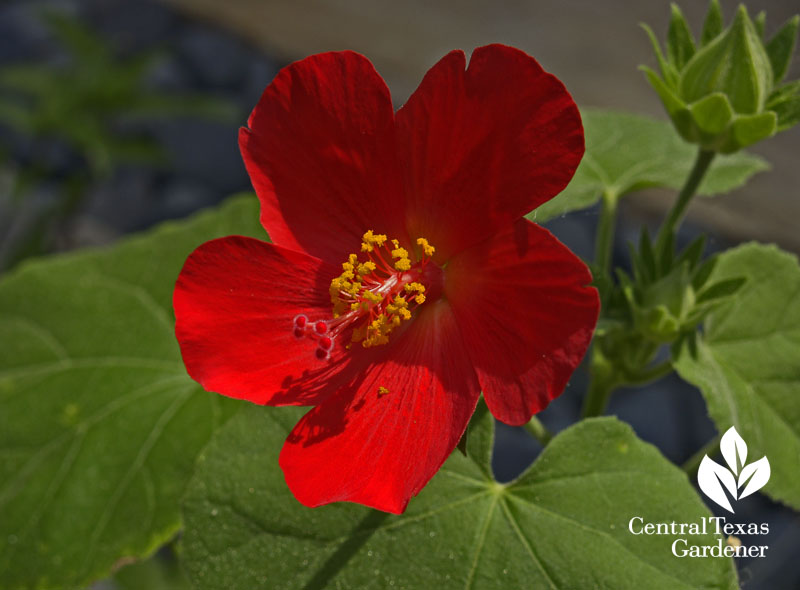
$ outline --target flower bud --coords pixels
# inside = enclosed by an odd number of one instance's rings
[[[641,68],[661,99],[678,132],[687,141],[699,144],[703,149],[726,153],[730,153],[787,129],[800,121],[800,82],[780,84],[787,71],[796,40],[799,17],[791,18],[767,44],[763,39],[763,12],[754,23],[743,5],[739,7],[731,25],[724,31],[718,0],[711,1],[698,47],[694,41],[680,9],[674,4],[664,55],[652,31],[644,26],[652,42],[662,76],[646,66]]]

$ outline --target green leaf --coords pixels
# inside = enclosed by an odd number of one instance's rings
[[[666,109],[670,117],[675,117],[677,114],[686,109],[685,103],[676,95],[675,90],[657,75],[652,69],[645,66],[640,66],[640,68],[645,74],[650,84],[655,89]]]
[[[704,303],[722,298],[729,297],[735,294],[746,283],[746,279],[742,277],[737,277],[719,281],[711,284],[697,294],[696,305],[704,304]]]
[[[766,108],[774,112],[777,116],[777,132],[783,131],[792,127],[800,121],[800,81],[795,81],[784,85],[776,89],[771,96]]]
[[[706,284],[718,262],[718,255],[713,255],[708,258],[694,271],[692,279],[692,287],[697,291],[701,289]]]
[[[679,75],[673,64],[663,56],[658,40],[655,34],[649,26],[642,23],[640,26],[644,29],[651,43],[652,48],[657,60],[663,79],[667,86],[674,87],[678,80]]]
[[[698,342],[695,355],[684,347],[674,365],[685,380],[699,387],[707,403],[710,415],[721,433],[733,425],[748,444],[748,460],[767,456],[771,466],[771,477],[764,490],[771,497],[800,510],[800,471],[797,467],[800,454],[800,364],[797,359],[800,348],[800,306],[796,297],[800,289],[800,267],[795,257],[772,246],[749,244],[721,254],[710,279],[712,283],[744,276],[748,280],[730,301],[713,310],[706,320],[704,335]]]
[[[646,225],[643,225],[640,232],[639,251],[639,257],[641,262],[640,277],[640,281],[646,284],[655,280],[658,276],[658,269],[652,242]]]
[[[764,38],[766,22],[766,11],[761,10],[756,16],[753,20],[753,25],[756,32],[759,38],[763,39]]]
[[[194,459],[216,429],[238,405],[215,394],[206,393],[186,375],[174,336],[171,300],[174,281],[187,255],[203,241],[231,233],[262,234],[254,197],[234,199],[218,211],[199,215],[186,222],[168,224],[105,251],[82,252],[28,263],[0,281],[0,342],[4,342],[0,363],[0,578],[5,588],[74,588],[107,574],[117,561],[146,556],[176,533],[180,525],[178,502],[192,473]]]
[[[428,486],[409,505],[405,515],[395,516],[344,503],[309,510],[295,501],[285,485],[277,460],[281,444],[299,413],[294,410],[248,407],[229,422],[203,453],[184,502],[183,565],[197,589],[402,588],[473,589],[499,588],[587,588],[642,589],[737,588],[735,569],[730,558],[686,559],[671,555],[672,536],[630,534],[629,520],[638,516],[646,522],[694,522],[710,515],[683,473],[667,461],[654,447],[637,439],[630,427],[610,417],[581,422],[552,439],[531,469],[511,485],[498,484],[486,475],[486,443],[476,464],[474,453],[454,453]],[[470,441],[491,439],[492,418],[486,413],[470,435]],[[691,544],[715,544],[716,537],[691,538]]]
[[[788,70],[796,43],[798,28],[800,24],[800,15],[797,15],[787,21],[777,33],[771,39],[766,46],[766,50],[772,67],[774,80],[776,84],[783,80]]]
[[[26,95],[43,96],[53,88],[53,74],[52,69],[38,65],[29,65],[8,65],[0,68],[0,86]]]
[[[705,234],[701,234],[686,247],[676,260],[676,265],[686,262],[690,269],[695,269],[698,265],[704,251],[707,237]]]
[[[696,155],[696,148],[680,139],[675,133],[670,123],[643,116],[611,111],[590,109],[582,111],[586,142],[586,153],[572,181],[563,192],[528,215],[530,219],[541,223],[568,212],[593,205],[604,192],[615,198],[649,187],[680,188],[692,168]],[[741,152],[716,158],[698,191],[702,196],[727,192],[743,185],[751,175],[769,168],[768,164],[759,157]]]
[[[44,20],[49,28],[69,51],[84,64],[95,65],[110,63],[112,57],[110,48],[100,37],[81,22],[73,17],[54,11],[49,11],[44,16]]]
[[[737,117],[734,121],[732,127],[733,135],[736,140],[736,148],[747,146],[767,138],[775,134],[777,130],[777,126],[778,118],[776,112],[768,111],[760,114]]]
[[[695,43],[685,19],[678,5],[673,3],[671,6],[671,18],[666,42],[667,52],[670,61],[680,71],[688,61],[695,53]]]
[[[721,93],[712,93],[691,105],[690,110],[696,123],[702,132],[712,135],[717,135],[722,133],[727,127],[733,117],[733,110],[725,94]]]
[[[188,581],[181,571],[173,555],[162,556],[160,551],[150,559],[127,565],[116,572],[113,577],[114,587],[118,590],[192,590]]]
[[[704,46],[721,33],[723,29],[723,20],[720,6],[718,0],[711,0],[705,20],[701,36],[701,45]]]

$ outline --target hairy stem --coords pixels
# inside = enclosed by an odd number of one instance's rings
[[[529,422],[524,425],[524,427],[542,446],[546,446],[553,437],[549,430],[544,425],[536,416],[532,416]]]
[[[698,152],[694,165],[680,192],[676,201],[659,231],[657,241],[657,250],[660,252],[670,236],[676,232],[689,205],[699,185],[714,159],[716,152],[700,148]]]
[[[617,382],[601,378],[595,375],[591,381],[584,402],[582,410],[582,418],[586,418],[595,416],[599,416],[603,414],[609,399],[610,395],[617,385]]]
[[[602,197],[602,208],[596,236],[595,249],[595,263],[602,270],[603,274],[609,274],[613,249],[618,199],[616,196],[604,191]]]

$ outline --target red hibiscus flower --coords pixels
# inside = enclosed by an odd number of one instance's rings
[[[206,243],[190,255],[178,279],[174,297],[177,336],[188,373],[207,389],[259,404],[314,406],[294,428],[281,451],[280,463],[293,495],[307,507],[348,500],[397,514],[422,489],[457,445],[482,393],[493,415],[507,424],[521,425],[558,395],[587,350],[600,305],[587,267],[549,232],[521,217],[565,188],[584,152],[579,111],[561,83],[522,51],[495,44],[475,50],[467,67],[464,52],[454,50],[436,64],[404,106],[395,113],[387,87],[366,58],[351,52],[317,54],[284,68],[265,91],[239,138],[243,158],[261,204],[261,221],[273,244],[235,235]]]

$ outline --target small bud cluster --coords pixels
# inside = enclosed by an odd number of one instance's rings
[[[712,0],[700,38],[696,43],[680,10],[674,3],[664,55],[652,30],[645,25],[656,55],[661,76],[649,67],[641,67],[651,84],[657,92],[677,130],[685,140],[698,144],[705,150],[722,153],[731,153],[789,128],[800,121],[800,86],[796,83],[781,83],[787,72],[796,40],[800,18],[796,16],[788,21],[768,42],[764,38],[764,12],[752,21],[744,6],[740,6],[731,25],[725,30],[718,0]]]

